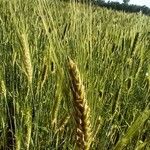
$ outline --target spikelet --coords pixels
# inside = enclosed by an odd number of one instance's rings
[[[60,123],[60,127],[56,130],[56,134],[58,132],[61,132],[65,130],[65,126],[66,126],[70,118],[70,116],[66,116],[63,118],[62,119]]]
[[[87,150],[91,147],[90,146],[92,140],[90,118],[90,110],[87,104],[87,100],[85,98],[84,86],[82,84],[79,72],[77,67],[75,63],[69,58],[68,57],[69,63],[69,71],[71,82],[71,88],[73,96],[73,104],[75,112],[75,116],[74,116],[76,123],[76,143],[79,150]]]
[[[27,35],[26,34],[22,34],[22,38],[23,50],[23,60],[25,69],[29,84],[33,83],[32,82],[32,73],[33,71],[31,61],[30,55],[29,46],[27,38]]]

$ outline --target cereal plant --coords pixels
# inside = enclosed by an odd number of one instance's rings
[[[26,150],[73,150],[77,149],[102,150],[119,150],[124,149],[129,150],[148,150],[150,146],[150,61],[150,18],[141,14],[131,14],[123,12],[118,12],[86,4],[81,4],[73,1],[67,2],[51,0],[0,0],[0,117],[0,149],[5,150],[9,149]],[[67,65],[70,61],[70,67]]]

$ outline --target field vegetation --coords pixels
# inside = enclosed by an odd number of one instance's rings
[[[0,3],[0,149],[5,150],[9,149],[16,150],[75,150],[73,149],[90,150],[149,150],[150,146],[150,18],[141,14],[128,14],[88,5],[81,4],[73,2],[65,2],[52,0],[1,0]]]

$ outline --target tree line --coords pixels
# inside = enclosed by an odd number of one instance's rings
[[[145,6],[141,6],[130,4],[132,5],[127,4],[129,3],[129,0],[123,0],[123,3],[121,4],[118,2],[114,2],[110,1],[112,2],[108,1],[107,3],[103,0],[96,0],[98,1],[94,0],[91,0],[91,3],[98,6],[102,7],[106,7],[106,8],[115,10],[127,12],[132,13],[136,13],[140,12],[146,15],[150,16],[150,8],[148,8],[148,7],[144,5]]]
[[[109,9],[113,9],[114,10],[127,12],[132,13],[137,13],[139,12],[145,15],[150,16],[150,8],[144,5],[145,6],[140,6],[131,4],[131,5],[128,4],[130,0],[123,0],[123,3],[115,2],[111,1],[105,2],[105,0],[62,0],[65,1],[73,1],[83,3],[89,3],[93,5],[99,6],[100,7],[104,7]]]

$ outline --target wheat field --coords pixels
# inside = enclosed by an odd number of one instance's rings
[[[64,2],[60,0],[10,0],[0,0],[0,117],[0,149],[3,150],[101,150],[150,150],[150,18],[139,13],[135,14],[130,14],[114,11],[85,4],[70,2]],[[70,61],[70,67],[67,65]]]

